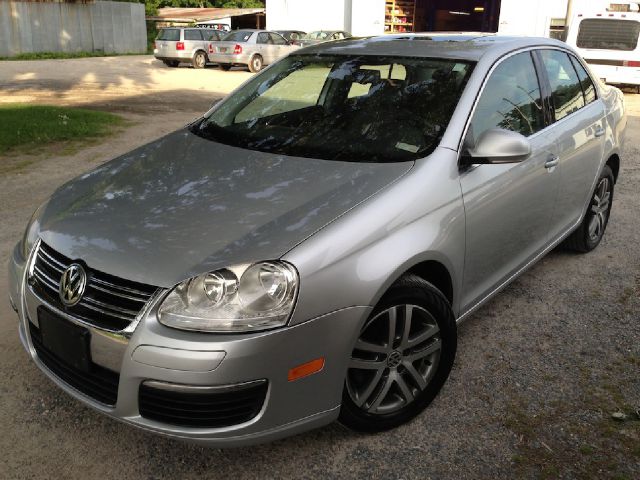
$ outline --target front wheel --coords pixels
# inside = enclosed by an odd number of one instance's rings
[[[565,240],[564,245],[568,249],[583,253],[590,252],[598,246],[604,235],[608,222],[612,205],[614,189],[614,177],[611,168],[606,164],[597,181],[595,190],[589,203],[588,209],[580,226]]]
[[[250,71],[253,73],[256,73],[262,70],[263,66],[263,60],[261,56],[259,55],[254,55],[251,59],[248,66]]]
[[[380,301],[363,327],[353,349],[346,378],[339,421],[355,431],[376,432],[391,429],[411,420],[427,407],[439,392],[448,377],[454,361],[457,343],[456,323],[448,301],[441,292],[428,282],[414,275],[406,275],[394,284]]]

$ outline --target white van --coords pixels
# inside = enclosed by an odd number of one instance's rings
[[[590,66],[594,74],[608,84],[636,86],[640,90],[640,51],[638,43],[640,32],[640,13],[634,12],[615,12],[607,11],[602,13],[584,14],[577,14],[571,23],[567,35],[566,42],[577,49],[583,58]]]

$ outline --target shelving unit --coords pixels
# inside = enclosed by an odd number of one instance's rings
[[[385,33],[396,33],[413,32],[414,30],[415,14],[415,0],[386,0],[385,7]]]

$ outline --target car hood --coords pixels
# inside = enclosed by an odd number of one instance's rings
[[[40,218],[40,239],[67,257],[84,261],[91,268],[132,280],[159,286],[170,287],[189,277],[229,265],[278,258],[319,229],[407,172],[414,163],[378,164],[320,160],[270,154],[224,145],[200,138],[184,129],[137,149],[71,181],[57,190],[44,208]]]

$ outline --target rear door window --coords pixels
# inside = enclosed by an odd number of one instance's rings
[[[541,92],[532,58],[530,52],[524,52],[512,56],[500,63],[491,74],[483,90],[472,119],[470,134],[474,143],[478,141],[480,135],[490,129],[499,128],[517,132],[527,137],[545,128]]]
[[[278,45],[286,45],[287,41],[280,35],[275,33],[269,33],[271,39],[273,44]]]
[[[262,32],[258,34],[257,38],[256,43],[261,44],[266,44],[270,43],[269,40],[269,36],[266,32]]]
[[[202,35],[200,30],[185,30],[184,33],[184,37],[185,41],[197,41],[202,40]]]
[[[579,78],[581,84],[585,99],[585,103],[588,104],[596,100],[596,92],[595,87],[590,77],[585,69],[579,61],[575,57],[571,56],[571,60],[575,68]]]
[[[180,41],[180,30],[178,29],[162,29],[159,34],[156,40],[171,41]]]
[[[202,30],[203,37],[204,35],[205,40],[210,41],[216,41],[220,39],[220,33],[215,30],[212,29]]]
[[[640,22],[632,20],[606,19],[584,19],[580,24],[576,45],[580,48],[591,49],[600,49],[630,51],[636,49],[640,32]]]
[[[237,42],[248,42],[252,35],[252,32],[239,30],[232,32],[228,33],[223,39],[224,41]]]
[[[585,106],[585,102],[580,81],[567,53],[557,50],[540,50],[539,52],[551,86],[552,101],[555,112],[555,119],[559,120]]]

